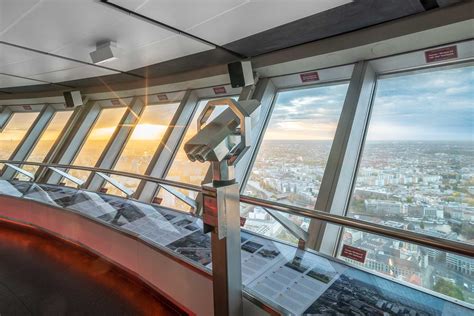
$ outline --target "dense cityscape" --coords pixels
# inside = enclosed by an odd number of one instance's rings
[[[411,230],[434,236],[474,244],[474,144],[467,142],[386,142],[368,142],[365,148],[348,214],[352,217],[398,228]],[[460,256],[357,231],[346,230],[343,235],[343,243],[352,245],[367,251],[367,257],[363,266],[408,282],[440,292],[474,304],[474,259]],[[304,207],[314,207],[331,143],[326,141],[264,141],[246,189],[247,194]],[[243,208],[244,216],[248,217],[246,227],[263,234],[296,243],[296,239],[262,209],[248,206]],[[309,222],[301,218],[289,217],[306,230]],[[345,258],[355,264],[361,263]]]

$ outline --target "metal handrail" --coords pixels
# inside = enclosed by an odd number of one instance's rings
[[[277,211],[286,213],[297,216],[319,220],[363,231],[393,238],[420,245],[466,256],[474,258],[474,246],[464,243],[426,235],[407,230],[398,229],[364,221],[320,211],[283,204],[278,202],[270,201],[244,195],[240,195],[240,201],[244,203],[265,208],[270,208]],[[159,184],[172,186],[196,192],[202,192],[201,187],[189,184],[158,178],[126,172],[92,167],[65,165],[18,161],[0,160],[0,163],[7,163],[19,165],[32,165],[39,166],[81,170],[93,172],[101,172],[121,176],[139,179]]]
[[[356,229],[375,234],[391,237],[424,246],[440,249],[445,251],[459,254],[470,257],[474,257],[474,246],[464,243],[426,235],[407,230],[399,229],[343,216],[332,214],[325,212],[293,206],[243,195],[241,195],[240,200],[241,202],[266,208],[271,208],[278,211],[302,217],[306,217]]]
[[[196,192],[201,192],[201,187],[199,186],[188,184],[170,180],[143,175],[115,170],[92,167],[58,164],[53,164],[34,162],[20,161],[0,160],[0,163],[8,163],[16,165],[28,165],[44,167],[51,167],[65,169],[70,169],[87,171],[92,172],[101,172],[107,174],[112,174],[120,176],[139,179],[160,184],[167,185]]]

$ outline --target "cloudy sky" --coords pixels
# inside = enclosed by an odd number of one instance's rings
[[[474,123],[474,67],[459,68],[404,75],[391,78],[384,78],[379,80],[368,135],[368,140],[450,140],[473,141]],[[333,86],[283,92],[279,94],[273,115],[265,139],[278,139],[329,140],[333,138],[347,89],[347,85]]]

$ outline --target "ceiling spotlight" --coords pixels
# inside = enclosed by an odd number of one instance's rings
[[[118,58],[117,56],[118,50],[115,42],[111,41],[108,41],[104,42],[100,42],[96,43],[96,50],[90,53],[90,56],[94,64],[99,64],[114,60]]]

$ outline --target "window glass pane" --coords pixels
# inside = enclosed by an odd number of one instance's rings
[[[73,112],[71,111],[63,111],[59,112],[56,112],[46,128],[45,129],[30,155],[28,156],[27,161],[36,162],[42,162],[54,144]],[[22,168],[34,175],[39,166],[23,165]],[[17,173],[17,178],[24,180],[28,179],[27,177]]]
[[[406,229],[446,239],[474,244],[474,122],[474,67],[430,70],[422,73],[409,73],[398,76],[379,79],[369,127],[352,198],[350,203],[348,216],[401,229]],[[344,242],[367,250],[366,267],[390,274],[400,279],[469,301],[474,303],[474,259],[461,257],[389,239],[361,232],[346,231]],[[443,279],[451,284],[448,290],[440,285]],[[391,271],[385,271],[387,265],[392,265]],[[371,262],[379,262],[379,265],[372,265]]]
[[[126,109],[124,106],[119,108],[110,108],[102,109],[97,120],[87,138],[79,153],[73,163],[73,165],[94,167],[96,163],[103,151],[115,130]],[[90,173],[86,171],[73,170],[71,169],[68,173],[85,181]],[[69,181],[64,181],[69,184]],[[72,184],[70,185],[75,186],[76,185]]]
[[[310,208],[314,207],[330,150],[345,97],[348,85],[346,83],[333,85],[286,91],[278,93],[272,116],[266,131],[248,182],[245,189],[245,194],[269,200]],[[242,208],[242,216],[247,217],[246,228],[271,236],[293,241],[293,238],[284,238],[286,234],[278,223],[262,209],[258,207],[247,206]],[[310,220],[289,216],[290,220],[306,230]]]
[[[63,111],[59,112],[56,112],[48,125],[45,129],[33,150],[26,161],[38,162],[42,162],[47,154],[50,150],[59,136],[73,112],[71,111]]]
[[[168,127],[170,122],[177,110],[179,103],[171,103],[173,104],[152,105],[145,108],[139,121],[132,133],[114,169],[116,170],[140,174],[144,174],[153,156],[160,144],[163,136]],[[139,180],[123,177],[111,176],[127,187],[134,189],[138,186]],[[122,192],[109,184],[105,184],[108,193],[122,195]]]
[[[34,122],[39,113],[37,112],[31,112],[27,113],[14,113],[10,120],[5,127],[0,133],[0,159],[5,160],[9,159],[12,154]]]
[[[209,99],[199,101],[197,110],[193,116],[185,135],[170,169],[166,177],[167,179],[175,181],[198,185],[203,181],[209,168],[209,163],[192,162],[188,159],[184,150],[184,144],[197,133],[197,119],[202,112]],[[162,205],[186,211],[190,210],[189,206],[165,190],[160,190],[158,196]],[[215,108],[207,122],[211,121],[225,110],[228,106],[220,106]],[[176,189],[185,195],[193,199],[196,199],[197,194],[188,190]],[[237,100],[238,96],[234,96],[233,99]]]

